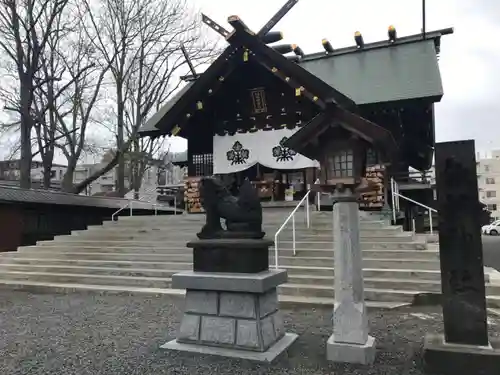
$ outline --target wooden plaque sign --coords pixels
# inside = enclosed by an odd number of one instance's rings
[[[258,88],[250,90],[252,101],[253,114],[266,113],[267,111],[267,106],[265,93],[264,88]]]

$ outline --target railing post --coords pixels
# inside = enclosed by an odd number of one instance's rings
[[[320,192],[317,192],[316,196],[317,200],[317,207],[318,211],[321,211],[321,203]]]
[[[275,238],[275,269],[278,269],[279,265],[278,264],[278,240],[276,235]]]
[[[429,209],[428,212],[429,210],[429,217],[430,231],[431,236],[433,233],[433,223],[432,214],[432,210]]]
[[[393,218],[394,226],[396,223],[396,214],[395,197],[394,184],[394,180],[391,176],[390,185],[391,183],[391,192],[392,206]]]
[[[131,201],[133,200],[129,201],[129,216],[133,216],[133,209],[132,204],[133,206],[133,201]]]
[[[306,222],[307,228],[310,228],[310,221],[309,204],[309,198],[308,198],[310,190],[307,194],[307,197],[305,202],[306,216]]]
[[[156,215],[157,217],[157,204],[154,204],[155,217]]]
[[[295,257],[296,253],[296,241],[295,224],[295,213],[292,217],[292,231],[293,249],[293,254]]]
[[[175,195],[174,197],[174,215],[176,215],[177,205],[177,199]]]

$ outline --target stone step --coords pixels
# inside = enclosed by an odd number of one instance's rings
[[[394,269],[407,269],[430,270],[440,270],[440,265],[439,260],[409,259],[403,259],[363,258],[363,268]],[[333,263],[333,259],[330,257],[297,257],[289,256],[291,257],[279,256],[279,265],[285,268],[290,265],[297,266],[312,266],[319,267],[329,263]],[[273,255],[269,260],[270,264],[275,264]]]
[[[92,240],[131,240],[168,241],[173,240],[187,242],[197,237],[195,233],[175,233],[161,232],[135,233],[131,231],[127,233],[123,232],[118,234],[104,232],[89,232],[84,231],[72,233],[71,235],[63,235],[55,237],[54,241],[69,241]],[[371,241],[382,242],[409,242],[414,240],[411,234],[403,234],[397,235],[385,234],[369,234],[361,232],[360,238]],[[318,241],[323,242],[334,240],[332,235],[323,236],[319,235],[311,235],[298,232],[294,235],[297,241]],[[279,240],[293,240],[293,234],[284,232],[279,235]]]
[[[73,247],[61,246],[55,243],[51,246],[47,245],[42,247],[36,246],[26,246],[18,248],[18,252],[29,253],[35,254],[39,251],[49,250],[53,252],[73,252],[76,250],[80,252],[86,251],[108,253],[133,253],[137,252],[136,248],[118,247]],[[372,258],[414,259],[439,259],[439,252],[435,250],[373,250],[367,249],[362,251],[363,257]],[[147,248],[144,252],[151,253],[183,255],[188,254],[192,257],[192,249],[186,247],[182,248]],[[324,249],[312,250],[302,249],[296,251],[296,256],[327,257],[333,258],[334,253],[332,249]],[[279,256],[293,256],[293,249],[278,249]],[[270,255],[274,255],[275,250],[273,246],[269,248]]]
[[[140,276],[169,277],[174,273],[192,269],[192,263],[173,262],[157,262],[118,260],[110,260],[68,259],[34,258],[13,258],[11,262],[0,264],[0,271],[37,271],[60,273],[79,273],[121,275],[130,276],[136,275]],[[427,280],[440,283],[440,275],[438,270],[412,270],[369,268],[364,268],[363,273],[365,278],[412,280]],[[322,283],[319,281],[326,280],[333,285],[334,271],[333,267],[288,266],[279,268],[287,268],[290,279],[296,278],[304,280],[310,279],[312,283]],[[302,282],[303,285],[310,282]]]
[[[155,295],[161,294],[183,296],[185,290],[154,288],[149,288],[126,286],[98,285],[92,284],[70,283],[39,282],[33,281],[0,279],[0,284],[12,288],[38,292],[65,291],[65,292],[72,291],[86,290],[97,291],[122,293],[120,292],[141,293]],[[333,297],[296,296],[280,294],[278,297],[281,306],[290,304],[294,306],[299,304],[309,306],[332,306],[334,302]],[[370,308],[384,309],[391,309],[407,305],[410,303],[408,302],[372,301],[367,300],[365,305]],[[488,306],[493,308],[500,307],[500,297],[494,296],[487,296]]]
[[[60,273],[16,271],[7,271],[2,273],[2,278],[9,280],[22,280],[38,282],[67,283],[92,284],[97,285],[114,285],[155,288],[171,288],[171,278],[155,277],[127,276],[104,275],[81,273]]]
[[[37,257],[35,253],[30,257],[13,257],[8,259],[2,258],[1,260],[0,267],[12,267],[17,266],[21,267],[40,266],[49,267],[54,266],[69,267],[112,268],[135,269],[172,270],[176,272],[188,270],[192,270],[192,262],[176,262],[162,261],[146,259],[131,260],[127,258],[105,259],[87,259],[73,258]]]
[[[192,254],[186,254],[144,253],[141,252],[131,253],[87,252],[57,252],[41,249],[36,252],[26,252],[8,253],[0,259],[4,263],[11,263],[24,258],[33,259],[34,255],[36,258],[65,259],[98,260],[121,260],[138,261],[142,260],[152,262],[163,262],[174,263],[178,262],[188,264],[192,262]],[[363,267],[368,268],[377,268],[384,269],[388,268],[405,269],[439,269],[439,261],[434,259],[430,260],[422,259],[395,259],[373,258],[363,258]],[[279,265],[284,267],[289,266],[312,266],[319,267],[329,263],[333,263],[333,257],[317,257],[293,256],[279,256]],[[270,253],[269,261],[271,265],[275,264],[274,258],[274,254]]]
[[[79,239],[60,239],[52,241],[38,241],[36,245],[41,247],[50,246],[62,246],[83,248],[88,246],[93,247],[125,247],[138,249],[151,248],[173,248],[182,249],[186,247],[186,240],[154,241],[122,241]],[[421,242],[390,242],[360,241],[361,250],[370,249],[374,250],[379,249],[408,250],[426,250],[426,244]],[[333,246],[332,242],[310,241],[306,242],[300,241],[296,241],[295,246],[296,250],[307,249],[313,250],[320,249],[331,249]],[[282,240],[278,242],[279,249],[288,249],[293,248],[293,241]]]
[[[397,259],[418,259],[439,260],[439,255],[438,251],[432,250],[390,250],[386,249],[382,250],[375,250],[367,249],[362,251],[362,258],[374,258]],[[335,252],[331,249],[326,249],[310,250],[305,249],[301,250],[297,250],[295,256],[300,257],[304,256],[307,257],[330,257],[332,260]],[[293,249],[278,249],[279,256],[293,256]],[[272,255],[274,255],[274,249],[270,249]]]
[[[32,282],[67,283],[72,283],[102,285],[113,285],[139,287],[156,288],[162,289],[171,287],[171,278],[159,277],[124,276],[77,273],[32,272],[22,271],[9,271],[1,273],[3,279],[20,281],[24,280]],[[334,290],[333,286],[329,286],[302,284],[287,283],[279,287],[279,293],[286,295],[301,296],[307,296],[325,298],[334,298]],[[426,292],[414,290],[401,290],[368,288],[365,288],[365,299],[372,301],[403,302],[411,303],[415,295]]]
[[[389,278],[380,278],[364,277],[364,288],[381,289],[390,289],[396,286],[401,290],[422,291],[436,293],[441,293],[441,284],[440,280],[428,280]],[[289,275],[288,280],[289,284],[310,285],[333,287],[334,283],[334,276],[300,275]]]
[[[365,288],[364,292],[365,300],[370,301],[399,302],[412,303],[416,295],[423,293],[418,291],[412,291],[389,289],[379,289]],[[334,298],[334,288],[332,287],[303,284],[296,284],[288,283],[279,287],[279,292],[285,295],[318,297],[323,298]]]
[[[79,252],[75,250],[74,252],[55,252],[48,250],[41,250],[35,253],[25,252],[20,252],[14,255],[7,256],[3,256],[0,261],[4,261],[8,259],[7,263],[13,262],[11,260],[16,260],[24,258],[32,258],[35,254],[37,258],[64,259],[70,259],[93,260],[99,261],[112,260],[144,261],[151,262],[161,262],[182,263],[191,264],[192,260],[192,255],[176,255],[157,253],[142,253],[139,251],[135,253],[105,253],[97,251],[95,252]]]
[[[179,269],[175,269],[175,265],[166,264],[167,268],[170,265],[174,269],[154,268],[140,268],[143,267],[152,267],[148,264],[134,262],[127,267],[113,267],[98,261],[97,265],[86,264],[79,262],[80,265],[62,264],[54,264],[61,263],[56,261],[52,263],[40,264],[0,264],[0,271],[2,272],[38,272],[60,274],[77,274],[100,275],[142,277],[165,278],[171,278],[172,275],[179,272]],[[116,264],[111,265],[116,266]]]
[[[172,233],[169,227],[161,228],[148,228],[150,227],[132,228],[93,226],[85,230],[72,231],[72,234],[82,234],[91,233],[97,235],[106,233],[119,235],[120,234],[141,233],[147,234]],[[362,228],[360,231],[361,235],[396,235],[404,233],[401,227],[395,226],[396,227]],[[328,236],[332,236],[332,228],[325,229],[311,228],[306,228],[301,226],[297,226],[296,233],[300,233],[311,236],[313,235]],[[292,226],[287,226],[280,232],[292,234]],[[200,229],[200,227],[193,227],[188,229],[190,233],[197,233]],[[271,234],[269,228],[264,228]]]
[[[205,222],[204,220],[197,222],[152,222],[148,221],[140,222],[123,222],[119,221],[115,222],[105,222],[102,227],[109,228],[148,228],[161,229],[170,228],[168,229],[177,228],[181,229],[190,228],[201,228]],[[362,229],[367,228],[381,228],[386,227],[389,225],[384,222],[360,222],[360,226]],[[263,227],[266,231],[270,228],[274,228],[278,229],[285,222],[285,217],[283,220],[270,222],[271,221],[263,221]],[[332,229],[332,221],[325,222],[311,222],[311,228],[320,229]],[[306,225],[304,220],[296,220],[296,225],[305,228]],[[287,223],[286,227],[293,225],[291,220]]]
[[[371,268],[363,267],[363,273],[364,277],[375,278],[411,279],[439,281],[441,280],[440,270],[389,269],[385,269]],[[313,277],[317,276],[324,277],[334,277],[334,270],[333,266],[323,266],[319,267],[307,266],[293,266],[281,267],[287,270],[289,277],[297,276],[306,276]]]
[[[162,260],[152,259],[138,256],[139,259],[134,259],[115,257],[112,259],[77,259],[69,257],[57,257],[57,254],[43,254],[43,257],[33,253],[28,257],[0,257],[0,266],[5,268],[16,267],[20,268],[36,266],[45,267],[70,267],[93,268],[109,268],[124,269],[124,273],[131,269],[158,270],[162,272],[176,272],[192,269],[192,262],[171,262]],[[390,278],[420,280],[429,280],[440,281],[440,274],[439,270],[422,270],[379,268],[371,268],[365,267],[363,273],[365,277],[380,278]],[[297,266],[290,265],[286,266],[281,265],[280,268],[286,268],[290,276],[321,277],[333,277],[334,273],[333,262],[330,266],[305,266],[301,265]],[[270,263],[273,267],[275,263]]]
[[[364,296],[366,301],[374,301],[401,302],[412,303],[414,297],[420,294],[427,294],[432,293],[438,295],[442,294],[440,288],[434,287],[434,291],[429,290],[428,288],[419,290],[406,290],[407,284],[398,283],[386,284],[392,286],[398,286],[397,290],[390,288],[383,288],[384,283],[373,279],[365,280],[365,285],[379,285],[376,287],[371,287],[365,286],[364,291]],[[334,289],[333,284],[329,286],[302,284],[297,284],[290,282],[280,287],[280,292],[285,295],[317,297],[322,298],[334,298]],[[490,285],[486,285],[487,304],[491,307],[496,307],[500,301],[500,287]]]
[[[399,250],[425,250],[428,246],[423,242],[414,241],[410,242],[397,242],[393,241],[389,242],[367,241],[361,240],[360,243],[361,250],[371,249],[372,250],[382,250],[386,249]],[[332,249],[334,244],[330,241],[307,241],[309,242],[296,241],[295,246],[296,250],[311,250]],[[289,249],[293,248],[293,241],[281,240],[278,239],[278,249]]]
[[[185,290],[173,289],[147,288],[124,286],[96,285],[89,284],[71,283],[48,283],[29,281],[21,281],[0,279],[0,283],[11,288],[40,292],[62,291],[67,292],[85,290],[120,293],[124,292],[150,294],[155,295],[161,294],[181,296],[185,294]],[[283,295],[277,295],[281,306],[296,306],[297,304],[311,306],[318,306],[333,305],[333,299],[329,298],[306,297]],[[367,301],[365,305],[369,308],[384,309],[392,309],[407,305],[406,303],[391,302]]]
[[[159,288],[170,287],[170,276],[180,271],[176,270],[129,268],[91,267],[60,265],[38,265],[0,265],[3,277],[11,277],[15,280],[23,279],[22,274],[31,276],[28,280],[37,281],[40,276],[44,280],[53,275],[53,282],[67,282],[80,277],[79,282],[93,276],[111,285],[116,281],[121,282],[125,279],[125,285]],[[397,284],[399,289],[407,291],[423,291],[427,293],[441,293],[440,280],[413,280],[380,278],[364,277],[365,288],[372,289],[389,289]],[[312,285],[332,288],[334,284],[333,276],[290,275],[288,284],[299,285]],[[500,295],[500,286],[486,285],[487,294]]]

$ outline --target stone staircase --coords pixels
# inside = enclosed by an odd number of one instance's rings
[[[122,217],[118,222],[107,222],[102,226],[89,227],[86,231],[75,231],[70,235],[57,237],[52,241],[43,241],[34,246],[21,247],[16,252],[0,253],[0,283],[26,287],[41,287],[146,292],[180,294],[184,291],[171,290],[171,278],[174,273],[192,268],[192,250],[185,247],[187,241],[194,239],[204,220],[204,215],[179,215],[175,216],[148,216]],[[369,305],[390,307],[414,302],[416,297],[423,294],[439,294],[441,289],[438,250],[438,244],[428,244],[421,238],[402,231],[401,227],[387,225],[384,221],[369,217],[361,217],[361,242],[365,283],[365,297]],[[293,254],[291,223],[280,234],[278,243],[279,267],[288,269],[289,282],[280,287],[280,300],[287,302],[328,304],[333,302],[333,241],[331,212],[311,212],[311,229],[306,228],[303,212],[298,211],[296,218],[296,255]],[[264,228],[271,239],[291,210],[287,209],[265,209],[264,214]],[[493,306],[500,306],[500,287],[487,283],[488,303]],[[271,247],[269,253],[271,268],[275,263],[275,250]]]

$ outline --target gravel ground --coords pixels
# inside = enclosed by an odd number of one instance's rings
[[[80,292],[68,294],[47,293],[37,294],[21,291],[0,290],[0,374],[11,375],[30,374],[98,375],[216,374],[220,375],[287,374],[314,375],[333,374],[422,375],[421,364],[422,340],[426,332],[440,331],[442,327],[439,309],[434,307],[407,308],[394,311],[370,311],[371,334],[377,338],[377,358],[374,365],[368,366],[329,363],[325,359],[325,343],[331,332],[331,308],[288,308],[283,310],[287,330],[300,334],[299,338],[287,353],[271,365],[265,365],[252,362],[160,350],[159,346],[174,337],[180,315],[181,299],[177,297]],[[500,327],[493,317],[489,330],[497,335]]]

